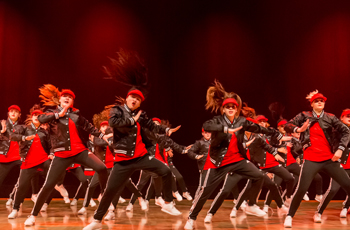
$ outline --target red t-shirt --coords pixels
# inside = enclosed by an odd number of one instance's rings
[[[124,154],[119,154],[117,153],[114,160],[117,162],[122,161],[129,160],[144,156],[146,153],[147,155],[147,150],[144,143],[143,144],[140,130],[141,128],[138,122],[136,122],[138,131],[137,129],[136,143],[135,147],[134,154],[133,156],[129,156]]]
[[[333,153],[331,152],[331,148],[325,136],[323,131],[318,122],[317,121],[310,129],[310,138],[311,146],[307,148],[304,152],[304,159],[307,160],[318,162],[329,160],[333,157]]]
[[[271,153],[267,152],[266,153],[265,167],[259,167],[262,169],[266,169],[274,167],[279,165],[279,163]],[[269,144],[269,142],[266,138],[266,143]]]
[[[48,155],[43,148],[41,142],[40,137],[36,134],[32,144],[28,152],[24,162],[22,162],[21,169],[26,169],[31,168],[40,164],[48,160]]]
[[[55,156],[63,158],[66,158],[74,156],[82,152],[87,149],[83,144],[78,134],[78,131],[74,122],[69,118],[69,125],[68,123],[69,128],[71,145],[71,150],[67,151],[61,151],[55,152]]]
[[[296,161],[292,154],[291,153],[291,149],[288,145],[287,147],[287,152],[288,150],[287,157],[287,162],[286,166],[288,166],[294,163],[296,163]]]
[[[2,154],[0,154],[0,163],[7,163],[12,162],[18,160],[22,159],[21,158],[19,154],[19,146],[18,142],[12,141],[11,140],[9,150],[6,156]]]
[[[105,162],[105,164],[107,168],[112,168],[114,164],[114,157],[112,153],[109,148],[108,146],[106,149]]]
[[[75,163],[71,165],[66,169],[68,171],[79,167],[82,165],[78,164]]]
[[[168,165],[167,162],[167,155],[165,151],[165,149],[163,149],[163,156],[165,157],[165,161],[163,158],[160,153],[158,144],[156,145],[155,158],[157,159],[163,163],[167,165]]]
[[[210,168],[217,168],[243,160],[245,160],[244,159],[239,152],[238,146],[237,143],[237,139],[235,134],[232,134],[232,135],[228,149],[226,154],[224,157],[224,158],[219,167],[217,167],[209,160],[208,162],[208,159],[210,159],[209,154],[208,152],[208,156],[206,162],[204,166],[204,170],[206,170]]]

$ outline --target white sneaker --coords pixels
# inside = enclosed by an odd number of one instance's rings
[[[165,203],[165,202],[162,197],[159,197],[155,199],[155,204],[158,206],[162,207]]]
[[[212,217],[214,216],[210,213],[208,213],[205,218],[204,221],[204,223],[211,223],[212,221]]]
[[[250,215],[254,215],[260,217],[266,215],[266,212],[262,211],[257,205],[252,205],[254,206],[247,206],[246,210],[245,208],[245,213]]]
[[[9,198],[6,203],[6,206],[12,206],[13,200],[14,199]]]
[[[126,201],[124,198],[120,197],[119,198],[118,203],[125,203]]]
[[[305,194],[303,198],[303,200],[308,201],[309,201],[309,198],[307,194]]]
[[[235,208],[234,206],[230,214],[231,219],[232,218],[236,218],[237,212],[236,206]]]
[[[38,196],[37,194],[36,194],[32,194],[31,199],[35,204]]]
[[[67,191],[63,185],[62,183],[60,186],[57,186],[56,184],[55,188],[61,195],[63,197],[68,197],[69,196]]]
[[[114,205],[111,203],[108,209],[110,211],[114,211],[115,209]]]
[[[320,213],[315,213],[314,217],[313,218],[315,223],[321,223],[322,219],[320,218],[322,217]]]
[[[268,205],[264,205],[263,210],[265,213],[268,213],[269,206]]]
[[[48,204],[46,203],[44,203],[40,211],[42,212],[46,212],[48,207]]]
[[[173,191],[173,197],[177,199],[178,202],[182,201],[184,199],[182,197],[178,192],[177,190],[175,193]]]
[[[15,210],[11,210],[13,211],[8,215],[8,219],[15,219],[18,215],[18,211],[14,209]]]
[[[167,204],[165,203],[162,208],[161,211],[165,212],[171,215],[177,216],[182,214],[181,212],[176,209],[173,202],[171,202]]]
[[[184,229],[189,230],[193,230],[194,228],[194,222],[195,224],[194,220],[190,219],[188,219],[184,227]]]
[[[291,216],[287,216],[285,219],[284,223],[284,227],[287,228],[292,228],[292,217]]]
[[[340,218],[346,218],[347,217],[347,213],[349,211],[345,208],[343,208],[340,214]]]
[[[192,196],[188,193],[190,192],[184,192],[183,195],[183,197],[190,201],[193,200]]]
[[[114,220],[115,219],[115,215],[114,211],[109,211],[107,215],[106,215],[104,219],[105,221]]]
[[[36,220],[35,216],[31,215],[27,218],[27,219],[24,224],[26,226],[34,226],[35,224],[35,218]]]
[[[102,196],[102,194],[100,193],[97,199],[100,203],[101,202]]]
[[[78,199],[77,201],[77,199],[73,199],[70,204],[72,206],[77,206]]]
[[[278,213],[281,214],[287,214],[289,210],[289,208],[284,205],[283,204],[281,208],[278,208],[277,206]]]
[[[93,207],[95,207],[97,205],[95,201],[91,198],[90,202],[90,206]]]
[[[248,206],[246,201],[243,201],[240,207],[242,211],[245,211],[246,207]]]
[[[83,207],[78,211],[78,215],[83,215],[87,214],[87,211],[85,207]]]
[[[141,205],[141,210],[145,211],[148,210],[148,206],[146,200],[145,200],[141,197],[138,198],[139,202],[140,207]]]
[[[133,204],[131,203],[129,203],[126,208],[126,212],[130,212],[133,211]]]
[[[323,198],[323,195],[316,195],[315,198],[316,201],[321,202]]]
[[[71,203],[70,202],[70,201],[69,197],[63,197],[64,202],[67,204]]]
[[[286,207],[290,207],[290,206],[292,199],[290,198],[286,198],[286,199],[284,203],[284,204]]]
[[[102,229],[102,225],[101,221],[97,220],[93,220],[90,224],[83,228],[83,230],[98,230]]]

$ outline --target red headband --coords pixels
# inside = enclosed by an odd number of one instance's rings
[[[277,125],[277,126],[281,126],[286,124],[288,122],[284,119],[280,121]]]
[[[238,104],[237,101],[233,98],[228,98],[224,100],[222,106],[223,107],[227,104],[231,103],[236,105],[238,108]]]
[[[258,115],[260,116],[257,116],[255,120],[259,122],[262,121],[266,121],[267,123],[268,119],[264,116],[262,115]]]
[[[318,93],[313,96],[312,97],[310,100],[310,104],[311,103],[316,99],[323,99],[325,101],[328,99],[322,95],[324,94]]]
[[[143,93],[139,90],[135,89],[130,91],[129,91],[127,95],[127,97],[132,94],[135,95],[139,96],[141,99],[141,101],[144,101],[145,99]]]
[[[103,121],[102,123],[101,121],[100,127],[102,127],[104,125],[108,125],[109,124],[108,121]]]
[[[31,113],[31,117],[32,116],[35,114],[42,114],[44,113],[40,110],[35,110]]]
[[[341,115],[341,117],[345,116],[350,114],[350,109],[346,109],[348,110],[344,110]]]
[[[62,90],[60,95],[63,96],[65,94],[71,95],[73,98],[74,99],[75,99],[75,95],[71,90],[67,89],[64,89]]]
[[[155,117],[156,118],[152,118],[152,121],[156,121],[160,123],[161,123],[161,120],[160,119]]]
[[[11,105],[8,109],[9,112],[11,109],[19,110],[17,111],[21,112],[21,110],[19,106],[15,105]]]

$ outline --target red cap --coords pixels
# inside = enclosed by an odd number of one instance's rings
[[[104,125],[109,125],[108,121],[104,121],[100,123],[100,127]]]
[[[20,113],[21,111],[21,110],[19,106],[15,105],[11,105],[8,109],[9,112],[11,109],[15,109],[19,111]]]
[[[260,116],[257,116],[255,120],[259,122],[262,121],[266,121],[267,123],[268,119],[264,116],[262,115],[258,115]]]
[[[73,98],[74,99],[75,99],[75,95],[71,90],[67,89],[63,89],[60,94],[61,96],[65,94],[71,95]]]
[[[249,117],[247,117],[246,120],[248,120],[256,124],[258,124],[257,120],[255,120]]]
[[[228,98],[224,100],[222,106],[222,107],[226,105],[227,104],[231,103],[236,105],[238,108],[238,104],[237,101],[233,98]]]
[[[287,122],[288,121],[284,119],[282,120],[279,122],[278,122],[277,126],[282,126],[286,124]]]
[[[31,113],[31,117],[32,116],[35,114],[42,114],[44,113],[40,110],[35,110]]]
[[[350,114],[350,109],[347,109],[343,110],[343,111],[341,115],[341,117],[345,116]]]
[[[316,99],[323,99],[325,101],[328,99],[322,95],[324,94],[318,93],[313,96],[312,97],[310,100],[310,104],[311,103]]]
[[[143,94],[140,90],[136,89],[132,89],[134,90],[129,91],[127,95],[127,97],[132,94],[135,95],[139,96],[141,99],[141,101],[144,101],[145,99]]]
[[[155,117],[156,118],[152,118],[152,121],[156,121],[160,123],[161,123],[161,120],[160,119]]]

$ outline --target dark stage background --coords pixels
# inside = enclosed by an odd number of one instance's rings
[[[206,90],[216,78],[225,85],[226,90],[238,93],[244,101],[269,118],[272,126],[276,125],[269,112],[268,105],[273,102],[279,102],[286,106],[284,117],[289,119],[301,111],[310,108],[304,96],[311,91],[317,89],[327,97],[326,110],[339,116],[342,110],[349,106],[350,41],[350,1],[196,1],[109,1],[64,0],[60,1],[0,1],[0,79],[1,117],[5,119],[8,105],[17,104],[23,109],[23,118],[35,102],[39,103],[38,88],[48,82],[60,88],[71,88],[77,95],[75,106],[90,120],[107,105],[112,104],[116,95],[125,96],[128,89],[116,83],[103,79],[102,65],[108,63],[107,56],[111,56],[121,47],[138,51],[148,65],[152,89],[147,100],[142,105],[149,115],[167,119],[174,125],[182,125],[181,129],[171,137],[180,144],[189,145],[201,137],[201,124],[214,115],[204,110]],[[183,155],[176,155],[175,164],[183,175],[192,193],[196,189],[198,176],[196,163]],[[15,179],[10,175],[6,185],[2,186],[0,196],[5,197]],[[76,178],[67,179],[66,183],[72,196],[77,186]],[[325,178],[325,189],[329,181]]]

